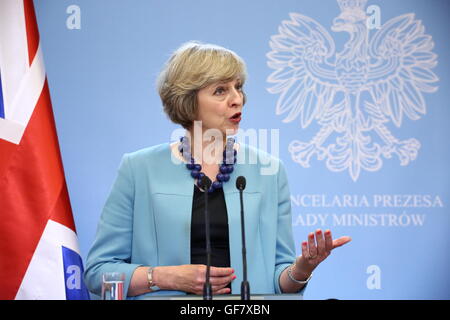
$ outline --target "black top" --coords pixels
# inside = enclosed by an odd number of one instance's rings
[[[208,195],[208,207],[210,227],[211,253],[211,266],[220,267],[230,267],[229,236],[227,211],[223,189],[221,188],[216,190]],[[204,194],[195,184],[194,189],[194,194],[192,208],[191,233],[191,264],[207,264],[206,249],[205,222],[205,218],[204,211],[205,207],[204,200]]]

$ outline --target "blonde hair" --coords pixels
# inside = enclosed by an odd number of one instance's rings
[[[184,44],[175,51],[166,63],[157,80],[157,87],[163,106],[165,112],[172,122],[179,124],[188,130],[197,116],[197,91],[217,82],[227,82],[239,78],[243,85],[247,77],[245,63],[237,54],[230,50],[213,44],[204,44],[195,41],[191,41]],[[246,98],[244,92],[244,98],[243,103],[245,104]]]

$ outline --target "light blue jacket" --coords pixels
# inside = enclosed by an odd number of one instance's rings
[[[126,273],[125,292],[127,292],[133,272],[138,266],[164,266],[190,264],[190,241],[191,221],[194,181],[184,164],[174,164],[170,145],[166,143],[124,155],[118,171],[118,175],[103,210],[99,223],[95,240],[87,258],[85,276],[85,283],[90,291],[97,294],[101,293],[101,275],[105,272],[122,272]],[[292,232],[291,208],[289,187],[285,171],[281,161],[257,149],[241,144],[237,156],[237,163],[229,181],[223,186],[228,215],[229,231],[230,263],[237,277],[232,283],[232,293],[238,294],[243,276],[239,193],[235,186],[236,177],[243,175],[247,182],[243,197],[244,202],[247,252],[248,276],[252,294],[267,294],[280,293],[279,278],[281,272],[295,260],[295,249]],[[279,168],[273,175],[262,174],[261,168],[269,168],[269,160],[273,168]],[[158,291],[149,294],[160,294],[173,295],[186,293],[175,291]],[[257,164],[249,164],[250,160],[258,159]]]

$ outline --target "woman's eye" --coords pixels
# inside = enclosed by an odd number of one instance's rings
[[[222,87],[218,87],[218,89],[217,87],[214,93],[216,95],[220,95],[224,93],[225,91],[226,90]]]

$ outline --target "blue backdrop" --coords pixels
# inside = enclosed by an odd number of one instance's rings
[[[59,0],[55,1],[34,0],[65,171],[82,254],[84,261],[93,241],[101,210],[112,185],[122,154],[151,145],[167,142],[176,126],[169,122],[163,112],[155,84],[156,76],[171,52],[182,43],[191,40],[215,43],[236,51],[247,63],[249,77],[245,87],[248,98],[241,127],[245,129],[279,130],[279,156],[285,163],[290,179],[294,233],[298,255],[301,242],[309,232],[319,228],[332,230],[334,236],[350,235],[354,240],[345,247],[337,249],[317,270],[305,294],[305,299],[450,299],[450,289],[449,184],[449,107],[450,94],[449,63],[450,50],[448,40],[450,3],[446,0],[400,0],[338,1],[334,0],[180,1]],[[363,12],[367,17],[367,24],[354,19]],[[360,115],[349,122],[348,110]]]

